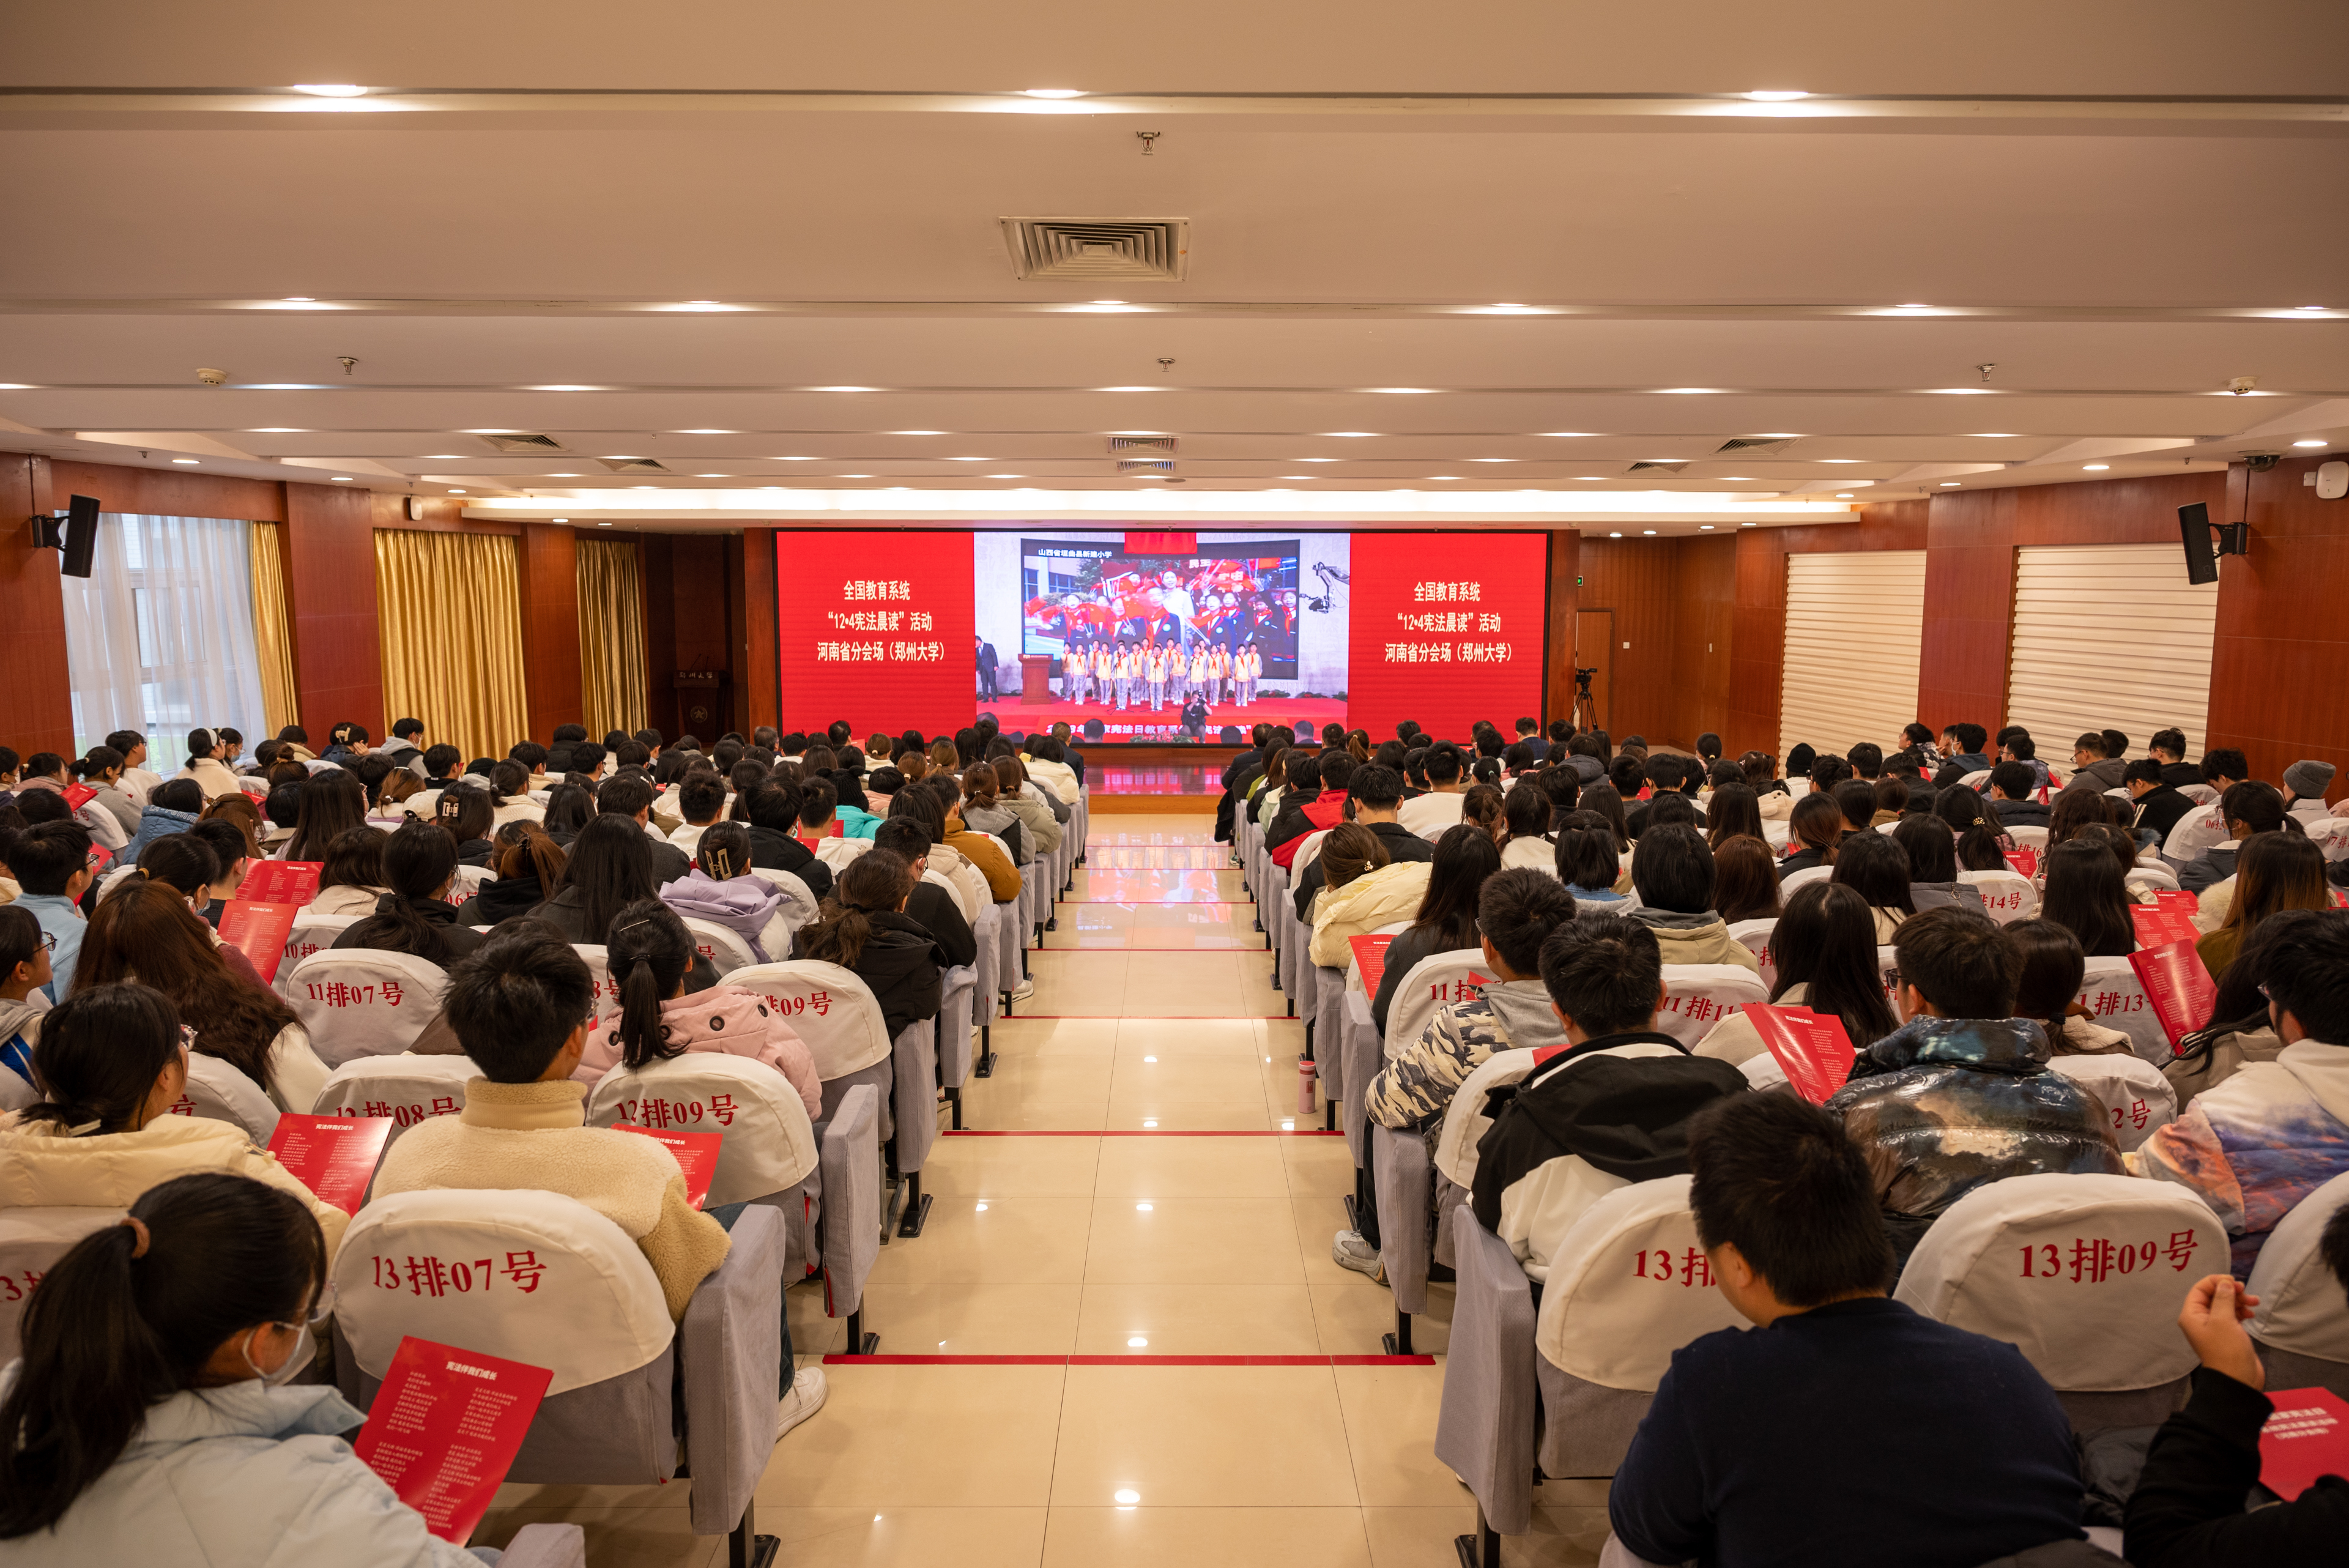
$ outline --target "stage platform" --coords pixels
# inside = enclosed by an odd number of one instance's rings
[[[1240,748],[1223,746],[1095,746],[1086,752],[1088,790],[1093,813],[1212,813],[1222,793],[1221,772]]]
[[[1054,701],[1030,704],[1012,696],[993,703],[981,700],[979,712],[994,716],[1005,733],[1016,735],[1044,730],[1065,722],[1080,738],[1081,747],[1087,740],[1107,746],[1179,743],[1183,741],[1180,705],[1171,702],[1155,713],[1144,703],[1119,711],[1112,703]],[[1346,703],[1336,698],[1267,699],[1242,706],[1233,703],[1211,704],[1204,727],[1204,742],[1217,744],[1222,729],[1228,725],[1244,734],[1257,722],[1300,728],[1309,722],[1316,727],[1346,722]],[[1100,722],[1102,732],[1087,735],[1087,722]]]

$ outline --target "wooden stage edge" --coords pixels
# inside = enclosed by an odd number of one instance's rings
[[[1215,814],[1221,792],[1215,794],[1112,794],[1093,793],[1090,798],[1090,810],[1095,816],[1124,814],[1185,815],[1195,814],[1211,819]]]

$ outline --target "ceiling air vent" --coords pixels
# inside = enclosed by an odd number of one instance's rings
[[[1108,450],[1113,453],[1129,451],[1148,450],[1172,454],[1178,450],[1178,439],[1170,437],[1144,438],[1113,437],[1108,440]]]
[[[1776,456],[1792,445],[1797,437],[1783,437],[1754,436],[1730,439],[1717,449],[1716,456],[1726,456],[1741,454],[1752,456]]]
[[[480,435],[479,439],[502,453],[527,453],[547,452],[561,452],[565,450],[558,441],[543,433],[515,431]]]
[[[666,468],[658,460],[648,458],[615,458],[596,460],[614,474],[648,474],[667,475],[674,472]]]
[[[1115,466],[1120,474],[1140,472],[1172,473],[1175,465],[1174,462],[1167,460],[1119,460]]]
[[[1026,280],[1045,279],[1182,281],[1186,269],[1188,219],[1006,218],[999,220],[1017,277]]]
[[[1689,466],[1685,461],[1643,461],[1634,462],[1627,469],[1627,473],[1659,472],[1677,474]]]

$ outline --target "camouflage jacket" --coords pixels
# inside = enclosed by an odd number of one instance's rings
[[[1488,983],[1481,997],[1440,1007],[1418,1041],[1406,1047],[1371,1080],[1363,1100],[1368,1119],[1392,1129],[1426,1131],[1440,1124],[1456,1089],[1478,1066],[1495,1052],[1561,1044],[1566,1038],[1545,988],[1537,979]]]

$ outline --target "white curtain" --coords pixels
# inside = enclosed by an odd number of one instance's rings
[[[190,730],[237,727],[251,745],[266,735],[251,586],[249,523],[240,520],[101,514],[91,576],[62,578],[77,747],[84,751],[115,730],[136,729],[148,737],[150,769],[167,778],[181,768]]]

